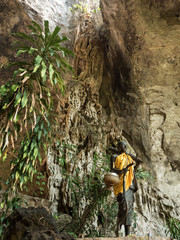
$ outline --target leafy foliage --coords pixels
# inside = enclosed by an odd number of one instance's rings
[[[173,218],[169,218],[167,222],[168,222],[168,226],[169,230],[165,233],[170,234],[170,237],[174,239],[178,239],[179,240],[180,238],[180,221],[177,219]]]
[[[69,190],[71,194],[71,198],[72,206],[71,213],[73,220],[72,224],[69,227],[69,231],[74,233],[77,236],[84,231],[87,223],[95,213],[99,211],[102,206],[109,195],[110,191],[106,190],[105,187],[102,176],[109,170],[109,156],[105,154],[100,155],[96,153],[94,153],[92,164],[88,169],[87,173],[84,176],[80,171],[78,167],[77,167],[80,160],[77,155],[78,153],[76,146],[71,146],[67,144],[57,144],[57,148],[60,154],[57,157],[63,173],[64,180],[68,185]],[[71,175],[70,173],[70,169],[73,170]],[[87,228],[86,231],[90,231]]]
[[[1,123],[0,140],[0,156],[4,162],[8,153],[7,149],[10,143],[14,151],[18,153],[11,163],[12,172],[11,177],[15,182],[20,181],[20,188],[24,182],[27,182],[29,176],[32,178],[37,168],[37,159],[41,161],[40,149],[43,148],[46,152],[46,148],[51,142],[52,122],[51,118],[53,109],[53,103],[52,92],[54,95],[54,88],[57,92],[59,88],[62,94],[64,91],[65,87],[61,73],[67,70],[73,71],[72,66],[64,59],[73,53],[67,49],[61,46],[60,44],[68,39],[65,37],[60,37],[58,34],[61,29],[57,26],[51,34],[48,21],[44,21],[44,32],[36,22],[32,21],[32,25],[27,26],[32,32],[28,35],[21,32],[12,34],[20,39],[14,43],[18,50],[16,56],[26,53],[26,57],[27,61],[17,61],[9,64],[5,67],[16,66],[18,69],[14,71],[12,79],[0,87],[0,112],[5,120]],[[20,138],[19,134],[24,136],[18,150],[14,143]]]
[[[60,28],[57,26],[52,33],[50,30],[48,21],[44,21],[44,29],[33,20],[32,24],[28,26],[30,33],[28,34],[21,32],[11,34],[17,39],[13,44],[17,50],[16,57],[17,61],[9,63],[2,67],[8,68],[11,67],[15,68],[12,78],[0,87],[0,112],[1,116],[0,127],[0,158],[3,162],[8,156],[11,160],[11,173],[7,181],[7,188],[4,197],[4,203],[2,216],[7,213],[8,205],[7,195],[10,190],[16,190],[18,186],[22,189],[23,184],[33,179],[34,174],[37,173],[38,165],[41,162],[42,156],[46,154],[48,147],[53,143],[53,115],[54,95],[58,96],[59,93],[64,94],[65,88],[62,73],[68,71],[73,72],[73,68],[68,62],[68,57],[74,53],[61,45],[61,44],[69,39],[64,36],[59,36]],[[39,189],[42,193],[43,188]]]
[[[9,223],[6,217],[7,217],[8,213],[20,207],[21,207],[22,202],[23,202],[21,198],[16,194],[10,199],[9,198],[8,193],[5,193],[3,200],[1,203],[0,207],[1,207],[2,212],[0,216],[0,236],[2,236],[3,228],[7,227],[9,224]],[[27,204],[26,202],[23,203]]]
[[[73,4],[71,8],[70,7],[71,12],[75,12],[78,11],[82,13],[82,14],[85,13],[95,13],[99,11],[100,11],[100,7],[98,5],[98,1],[94,1],[94,4],[96,4],[96,8],[95,5],[93,8],[92,6],[90,7],[86,4],[82,2],[78,2],[77,4]]]
[[[137,179],[142,180],[143,180],[151,182],[153,179],[153,177],[151,173],[147,171],[142,168],[138,168],[136,172],[136,175]]]

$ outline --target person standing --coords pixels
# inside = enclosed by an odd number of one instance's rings
[[[136,170],[138,166],[142,161],[134,155],[126,153],[127,145],[125,141],[120,141],[117,146],[117,152],[111,156],[111,171],[116,173],[119,175],[120,179],[120,183],[114,186],[114,195],[116,196],[118,203],[119,206],[117,220],[116,232],[115,230],[116,237],[119,237],[119,229],[120,231],[122,225],[124,225],[125,229],[125,234],[126,236],[130,234],[131,221],[134,201],[134,193],[138,190],[137,179],[136,181],[134,166],[136,162]],[[109,150],[114,150],[110,146]]]

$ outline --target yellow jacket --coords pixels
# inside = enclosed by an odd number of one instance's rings
[[[133,162],[133,159],[128,155],[124,153],[118,156],[117,157],[115,161],[115,168],[122,170],[124,168],[129,164]],[[133,172],[134,168],[132,165],[130,168],[129,166],[129,170],[126,174],[125,179],[126,192],[128,190],[132,183],[133,177],[134,179],[134,175]],[[123,175],[124,175],[123,173],[120,177],[120,183],[114,186],[114,193],[116,197],[118,194],[123,192]]]

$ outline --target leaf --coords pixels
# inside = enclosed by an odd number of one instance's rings
[[[66,57],[67,56],[69,55],[74,56],[74,53],[70,50],[64,47],[61,47],[61,51],[63,51]]]
[[[2,204],[1,205],[0,204],[1,208],[3,208],[5,204],[4,201],[0,203]]]
[[[21,103],[21,107],[24,108],[26,105],[28,101],[28,97],[26,96],[28,96],[28,92],[25,90],[23,95]]]
[[[61,60],[60,60],[62,65],[66,68],[73,73],[74,73],[74,69],[73,68],[65,59],[61,58]]]
[[[7,157],[7,153],[5,153],[2,159],[2,163],[3,162],[5,161]]]
[[[20,44],[21,46],[22,42],[23,41],[15,41],[10,45],[12,46],[18,44]]]
[[[56,53],[54,54],[56,59],[59,60],[61,64],[62,65],[66,68],[68,68],[73,74],[74,70],[73,67],[64,59],[61,57]],[[60,66],[61,68],[61,70],[65,71],[62,67],[63,66]]]
[[[54,71],[53,66],[50,62],[49,69],[49,77],[51,81],[52,85],[54,85],[53,81],[53,77]]]
[[[18,50],[18,52],[16,53],[16,57],[23,53],[27,52],[27,49],[23,50],[24,49],[22,49]]]
[[[60,63],[56,58],[56,62],[58,69],[60,67]]]
[[[71,40],[65,36],[61,36],[60,38],[60,42],[66,41],[69,40],[67,41]]]
[[[17,171],[15,175],[15,180],[17,181],[19,177],[19,173]]]
[[[38,141],[42,140],[41,139],[42,131],[39,131],[38,134]]]
[[[38,51],[38,49],[32,47],[28,50],[30,51],[28,52],[30,55],[36,51]]]
[[[35,66],[33,72],[34,73],[37,71],[40,66],[41,60],[42,62],[42,57],[39,55],[38,55],[35,60]]]
[[[17,76],[19,72],[19,70],[15,71],[14,71],[13,75],[13,79],[15,79]]]
[[[34,21],[32,21],[32,23],[39,32],[42,33],[42,29],[38,23]]]
[[[12,35],[21,37],[22,38],[29,41],[30,42],[32,42],[36,44],[36,43],[33,37],[30,36],[22,32],[17,32],[19,33],[12,33]]]
[[[19,91],[16,96],[14,104],[15,107],[20,103],[21,99],[22,96],[20,91]]]
[[[41,64],[42,68],[41,73],[41,77],[43,78],[43,82],[45,80],[46,70],[46,66],[44,61],[43,60]]]
[[[56,26],[56,27],[53,32],[51,36],[51,40],[52,40],[56,37],[54,36],[58,36],[57,35],[61,29],[59,26]]]
[[[17,88],[18,90],[19,84],[15,84],[11,86],[11,90],[14,92],[16,92]]]
[[[37,31],[37,29],[31,25],[26,26],[33,32],[36,33]]]
[[[46,19],[44,22],[45,32],[45,41],[47,41],[50,31],[49,30],[49,23]]]
[[[54,54],[54,49],[53,51],[50,47],[49,49],[50,55],[53,56]]]
[[[59,32],[61,28],[57,26],[54,30],[52,34],[49,38],[48,40],[49,40],[47,43],[47,47],[49,48],[51,46],[55,46],[53,45],[58,44],[58,47],[60,47],[58,43],[60,42],[60,39],[58,35],[57,35]]]

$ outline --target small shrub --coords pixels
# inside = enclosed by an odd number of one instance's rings
[[[73,221],[69,228],[76,236],[83,232],[83,231],[88,221],[88,226],[91,218],[95,213],[97,211],[101,208],[103,204],[110,192],[107,189],[106,191],[102,175],[109,171],[109,156],[105,154],[100,155],[95,152],[92,162],[92,167],[88,170],[87,174],[83,175],[80,174],[80,170],[76,167],[79,160],[77,156],[77,148],[68,144],[57,144],[57,148],[60,153],[57,158],[61,167],[65,182],[68,183],[69,190],[71,194],[72,210],[71,214],[73,219]],[[70,175],[69,168],[74,169],[74,171]],[[91,232],[90,229],[86,231]],[[83,206],[85,202],[85,208]]]
[[[169,228],[166,232],[168,235],[169,233],[171,238],[180,240],[180,221],[177,219],[173,218],[169,218],[167,221],[168,227]]]
[[[153,181],[153,178],[151,173],[147,171],[142,168],[138,168],[136,172],[136,176],[138,180],[144,180],[149,182]]]

